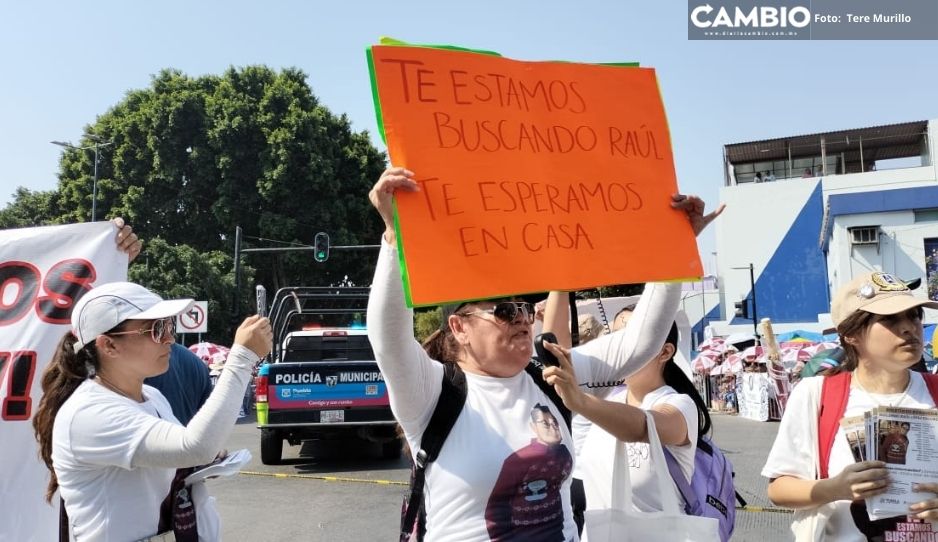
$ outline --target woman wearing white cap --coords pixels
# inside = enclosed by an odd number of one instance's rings
[[[142,380],[167,371],[170,347],[174,341],[173,318],[193,305],[192,299],[164,300],[136,283],[120,282],[93,288],[76,303],[71,316],[72,329],[60,343],[42,378],[43,395],[33,422],[42,458],[52,474],[46,498],[51,499],[57,488],[64,502],[70,536],[76,540],[138,540],[174,530],[177,540],[218,539],[218,518],[203,487],[193,488],[192,494],[176,480],[177,469],[210,463],[221,449],[233,426],[255,362],[270,351],[272,336],[268,319],[251,316],[239,326],[224,372],[209,399],[187,426],[179,425],[163,395]],[[168,505],[161,515],[161,506],[174,486],[174,509]]]
[[[839,427],[840,418],[858,416],[879,406],[932,409],[936,406],[930,388],[937,385],[927,383],[922,374],[909,370],[921,360],[923,349],[922,307],[938,308],[938,303],[914,296],[905,283],[886,273],[874,272],[856,278],[837,292],[832,302],[831,315],[845,352],[845,361],[822,376],[805,378],[792,392],[762,475],[770,479],[767,496],[776,504],[796,509],[792,531],[798,541],[828,540],[847,541],[885,540],[912,540],[904,536],[923,527],[933,528],[938,517],[938,483],[920,483],[912,488],[922,500],[909,509],[907,515],[870,522],[863,500],[886,492],[891,483],[883,461],[855,461],[843,429]],[[916,522],[931,521],[931,527]]]

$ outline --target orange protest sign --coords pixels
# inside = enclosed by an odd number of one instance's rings
[[[408,303],[415,306],[559,289],[572,290],[604,285],[701,277],[702,271],[694,236],[684,213],[670,208],[671,196],[677,189],[667,121],[653,69],[554,62],[525,62],[478,53],[422,47],[374,46],[371,50],[372,77],[392,164],[414,171],[422,191],[396,195],[398,238]]]

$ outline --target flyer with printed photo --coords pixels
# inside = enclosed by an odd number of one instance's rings
[[[907,514],[911,505],[934,497],[933,493],[912,491],[913,484],[938,482],[938,411],[931,409],[918,409],[891,407],[880,407],[873,410],[867,418],[867,434],[876,437],[867,439],[867,452],[873,452],[867,458],[885,462],[891,481],[886,492],[866,500],[869,517],[873,520]],[[875,433],[869,433],[871,425]]]
[[[840,424],[846,436],[850,450],[856,462],[865,461],[866,456],[866,432],[863,416],[855,416],[853,417],[846,417],[841,420]]]

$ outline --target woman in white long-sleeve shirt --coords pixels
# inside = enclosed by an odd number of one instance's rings
[[[175,317],[192,306],[192,299],[166,301],[136,283],[118,282],[95,287],[78,300],[71,315],[72,329],[62,340],[42,379],[43,396],[33,422],[42,457],[52,475],[46,496],[50,501],[57,489],[64,501],[72,540],[126,541],[144,539],[168,530],[176,530],[177,540],[198,535],[200,540],[218,539],[218,518],[202,485],[179,493],[186,520],[180,523],[180,516],[161,521],[161,505],[167,497],[177,469],[210,463],[221,449],[233,426],[255,362],[271,349],[272,335],[268,319],[251,316],[239,327],[224,372],[210,397],[186,427],[179,424],[165,398],[156,389],[143,384],[144,379],[167,371]]]
[[[369,337],[388,388],[392,409],[412,449],[417,449],[442,391],[443,362],[455,362],[466,376],[467,399],[436,461],[427,470],[424,498],[427,540],[481,541],[495,539],[576,540],[569,499],[570,473],[572,469],[572,441],[559,410],[525,371],[532,355],[532,316],[524,304],[493,300],[457,304],[438,335],[436,352],[447,352],[446,359],[432,359],[413,338],[413,313],[405,307],[393,222],[392,199],[396,190],[417,191],[412,171],[392,167],[383,173],[369,195],[386,226],[368,307]],[[634,323],[621,333],[610,334],[571,351],[572,363],[585,381],[603,382],[621,379],[639,370],[655,354],[667,335],[679,301],[680,285],[649,284],[636,309]],[[681,197],[674,206],[692,213]]]

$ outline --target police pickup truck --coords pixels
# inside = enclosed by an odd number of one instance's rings
[[[376,363],[366,332],[364,317],[368,293],[368,288],[284,288],[277,292],[270,308],[270,317],[274,332],[274,348],[267,362],[261,366],[256,381],[257,420],[261,435],[261,459],[264,464],[276,464],[281,461],[284,440],[295,446],[304,440],[357,438],[379,443],[382,457],[395,458],[401,454],[401,444],[395,434],[395,422],[389,406],[387,389]]]

